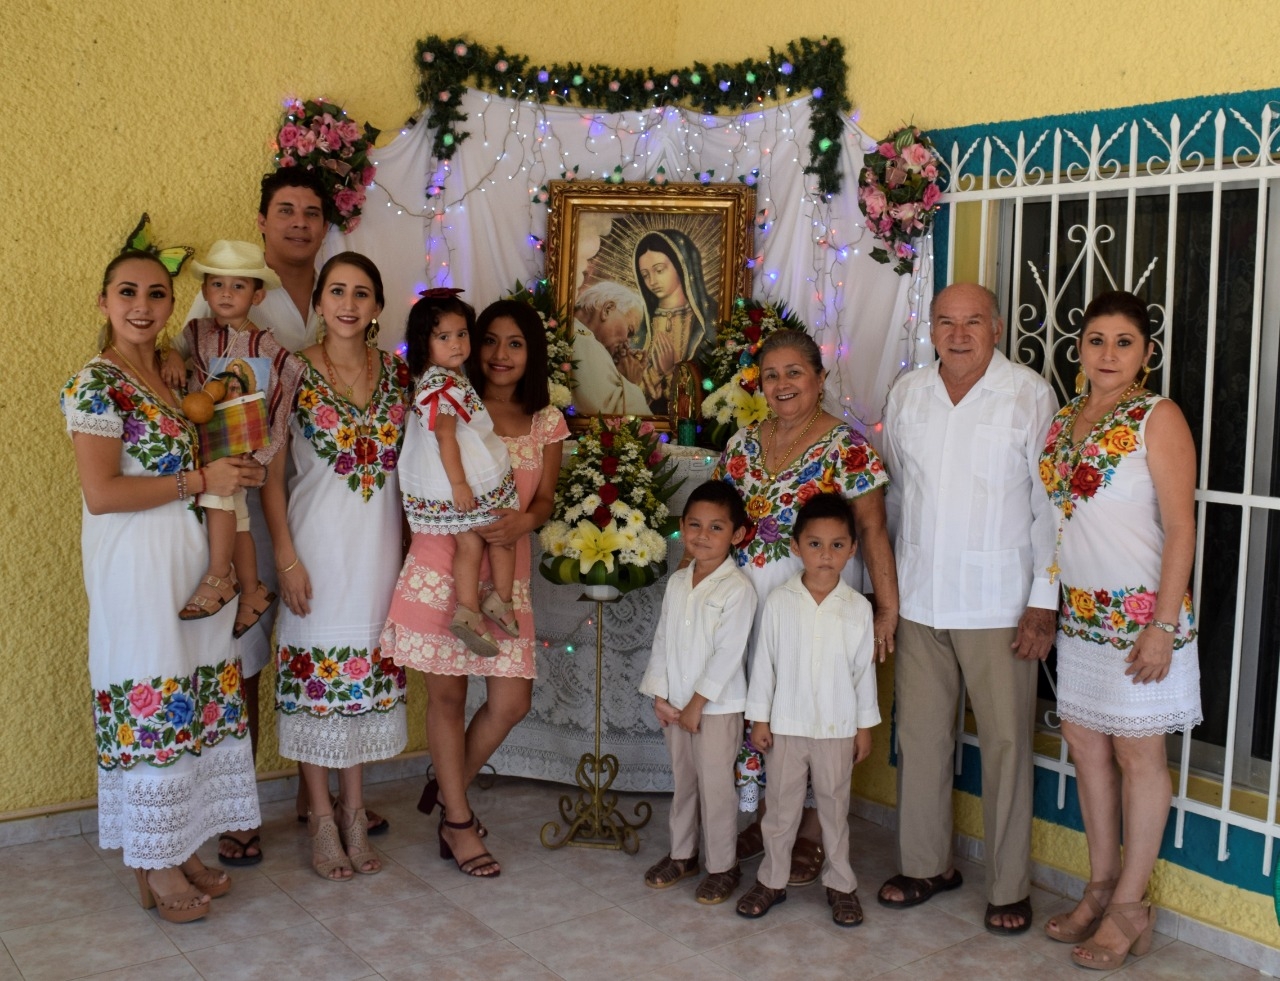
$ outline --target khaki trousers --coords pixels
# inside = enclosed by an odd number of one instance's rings
[[[673,859],[687,859],[698,853],[700,822],[706,840],[703,860],[706,870],[711,873],[729,871],[736,863],[737,815],[738,796],[734,778],[734,764],[742,742],[743,714],[702,714],[699,733],[689,733],[672,724],[663,730],[671,761],[675,789],[669,814],[670,854]]]
[[[952,866],[952,798],[956,711],[962,682],[966,687],[977,725],[981,761],[984,851],[986,856],[988,901],[999,906],[1016,902],[1030,894],[1030,846],[1033,787],[1033,732],[1038,662],[1017,659],[1010,648],[1017,628],[938,630],[902,619],[896,633],[895,682],[898,758],[898,842],[901,873],[916,878],[943,874]]]
[[[822,876],[823,885],[841,892],[853,892],[857,887],[849,856],[849,808],[854,746],[854,737],[822,739],[775,735],[773,747],[768,754],[768,805],[761,826],[766,853],[758,872],[758,880],[768,888],[781,889],[787,886],[791,865],[791,853],[800,824],[806,793],[806,776],[812,783],[826,858]]]

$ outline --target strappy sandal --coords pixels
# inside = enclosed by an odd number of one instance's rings
[[[647,870],[644,876],[644,885],[656,889],[669,888],[685,878],[696,876],[699,872],[699,859],[697,853],[687,859],[674,859],[668,854]]]
[[[252,594],[241,592],[233,630],[233,637],[238,639],[246,633],[274,606],[278,598],[276,593],[268,590],[264,584],[260,582]]]
[[[208,913],[209,901],[202,899],[202,890],[190,886],[186,891],[176,894],[161,894],[153,890],[148,878],[147,870],[135,867],[135,875],[139,888],[141,904],[144,910],[155,908],[160,918],[172,923],[186,923],[202,918]]]
[[[444,829],[465,830],[473,827],[477,824],[474,812],[466,822],[451,822],[446,819],[443,812],[438,830],[439,849],[441,859],[454,861],[459,871],[468,876],[482,878],[495,878],[501,874],[501,867],[495,858],[486,851],[465,860],[456,858],[452,848],[444,838]]]
[[[1092,915],[1084,927],[1078,930],[1073,930],[1065,926],[1068,917],[1053,917],[1045,923],[1044,931],[1049,938],[1060,943],[1077,944],[1092,937],[1100,924],[1106,908],[1098,899],[1100,895],[1113,893],[1118,883],[1117,878],[1103,881],[1092,881],[1086,884],[1081,903],[1089,908]]]
[[[750,890],[740,899],[736,907],[736,912],[741,916],[754,919],[764,916],[772,906],[787,901],[786,889],[773,889],[764,885],[757,880]]]
[[[903,875],[895,875],[883,884],[878,894],[878,900],[881,905],[891,908],[902,909],[918,905],[929,900],[937,893],[957,889],[963,884],[963,877],[957,868],[950,876],[940,875],[920,878]],[[887,898],[884,891],[889,888],[894,888],[901,892],[903,898],[899,900]]]
[[[494,622],[498,624],[508,636],[515,638],[520,636],[518,621],[516,620],[514,602],[504,602],[496,591],[490,593],[480,605],[481,611]]]
[[[984,924],[987,931],[993,934],[1007,936],[1023,934],[1029,929],[1032,923],[1032,911],[1030,895],[1014,903],[999,905],[988,903],[984,919]],[[997,921],[1002,917],[1008,915],[1022,918],[1021,926],[1007,926]]]
[[[334,875],[344,869],[349,873],[354,872],[351,862],[343,848],[340,834],[332,815],[318,816],[311,814],[308,823],[310,836],[313,840],[311,865],[318,875],[329,881],[346,882],[352,879],[353,875]]]
[[[240,585],[231,577],[217,577],[207,574],[178,615],[181,620],[188,621],[203,619],[217,613],[240,592]],[[199,591],[206,587],[214,594],[212,598]]]
[[[797,837],[793,846],[788,883],[788,887],[802,887],[818,881],[825,859],[825,854],[822,844],[808,839]]]
[[[1156,917],[1152,911],[1150,901],[1144,898],[1141,902],[1109,905],[1103,915],[1102,919],[1112,918],[1129,942],[1123,951],[1117,952],[1101,946],[1092,940],[1083,942],[1072,953],[1072,959],[1079,966],[1094,970],[1112,970],[1122,967],[1130,953],[1137,957],[1144,956],[1151,948]],[[1140,931],[1135,927],[1128,915],[1139,911],[1146,911],[1146,924]],[[1087,952],[1089,957],[1082,956],[1082,952]]]
[[[225,872],[211,869],[204,865],[197,856],[193,855],[181,864],[180,868],[186,878],[197,890],[214,898],[224,895],[230,891],[232,886],[232,880]]]
[[[825,890],[828,904],[832,909],[832,921],[838,926],[849,928],[858,926],[862,923],[864,918],[862,908],[856,894],[856,890],[851,892],[841,892],[829,887]]]
[[[756,819],[738,834],[736,844],[736,858],[738,862],[746,861],[763,854],[764,850],[763,836],[760,821]]]
[[[439,785],[436,779],[432,778],[427,783],[416,807],[422,813],[428,815],[432,814],[439,802]],[[477,833],[480,838],[486,838],[489,832],[477,816],[475,816]],[[381,833],[371,826],[370,835]],[[386,823],[384,818],[382,823]]]
[[[365,809],[360,808],[351,813],[351,821],[345,826],[338,826],[340,838],[354,872],[362,874],[375,874],[382,871],[379,854],[368,844],[368,821]],[[374,868],[363,867],[372,863]],[[341,810],[347,811],[344,805]]]
[[[484,658],[496,657],[500,652],[493,637],[484,626],[479,614],[459,605],[455,611],[450,627],[452,634],[464,643],[472,653]]]
[[[219,850],[218,859],[219,863],[231,867],[244,867],[258,864],[263,861],[260,835],[254,834],[247,840],[243,840],[230,833],[219,834],[219,845],[223,842],[231,842],[241,850],[239,855],[224,855]],[[257,854],[249,854],[250,848],[257,849]]]
[[[740,867],[735,864],[731,869],[717,873],[710,873],[699,883],[695,892],[695,898],[698,903],[705,905],[716,905],[727,901],[732,895],[740,883],[742,873]]]

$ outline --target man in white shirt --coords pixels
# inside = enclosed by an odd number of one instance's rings
[[[284,349],[294,353],[316,342],[318,321],[311,302],[316,276],[316,260],[329,226],[329,206],[324,185],[313,172],[300,168],[282,168],[262,178],[257,226],[262,235],[266,265],[280,277],[281,286],[266,291],[265,300],[251,311],[254,324],[271,332]],[[258,675],[271,656],[270,644],[277,605],[238,641],[244,676],[245,707],[256,754],[258,735]],[[277,591],[278,580],[271,543],[258,491],[249,492],[250,525],[257,553],[259,579],[273,592]],[[223,864],[246,865],[262,861],[257,830],[224,835],[219,844],[219,857]],[[202,295],[197,297],[185,322],[212,314]],[[173,346],[184,357],[189,353]]]
[[[586,288],[576,297],[574,314],[573,357],[576,363],[574,374],[574,408],[579,415],[590,415],[598,413],[648,415],[650,407],[643,391],[634,383],[623,376],[617,366],[618,359],[624,355],[631,339],[639,328],[644,308],[642,299],[635,291],[613,281],[599,281]]]
[[[963,680],[977,723],[981,761],[988,906],[984,924],[992,933],[1019,934],[1030,927],[1030,845],[1033,781],[1033,726],[1038,664],[1052,647],[1058,594],[1047,573],[1054,557],[1055,515],[1039,478],[1039,459],[1045,434],[1058,405],[1050,387],[1036,372],[1011,362],[995,349],[1004,325],[992,292],[974,284],[955,284],[938,293],[932,305],[932,340],[940,361],[901,377],[891,391],[885,414],[884,459],[894,478],[889,504],[900,592],[895,678],[898,746],[898,838],[901,873],[880,888],[880,903],[897,908],[915,905],[962,882],[952,863],[951,793],[955,711]]]

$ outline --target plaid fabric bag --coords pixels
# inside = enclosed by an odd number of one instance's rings
[[[206,424],[199,426],[202,463],[206,464],[221,458],[249,453],[267,446],[270,441],[269,423],[266,398],[264,392],[257,392],[249,395],[218,403],[213,418]]]

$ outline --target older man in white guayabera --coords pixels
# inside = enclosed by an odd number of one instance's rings
[[[613,281],[599,281],[583,289],[576,297],[573,340],[574,376],[574,407],[579,414],[649,414],[650,408],[643,391],[619,372],[616,362],[625,353],[642,320],[644,309],[643,301],[635,291]]]
[[[956,707],[963,682],[976,718],[980,750],[988,904],[984,923],[993,934],[1020,934],[1031,926],[1030,872],[1033,766],[1032,740],[1038,661],[1046,657],[1054,636],[1057,590],[1050,580],[1056,523],[1039,478],[1040,451],[1057,405],[1052,390],[1039,375],[995,350],[1003,327],[994,294],[979,285],[957,283],[936,294],[932,308],[932,340],[940,361],[900,377],[891,390],[885,414],[884,460],[893,478],[888,506],[891,529],[896,526],[895,552],[900,598],[895,674],[898,745],[899,874],[886,881],[878,896],[882,905],[899,908],[915,905],[962,883],[952,857],[952,781]]]

